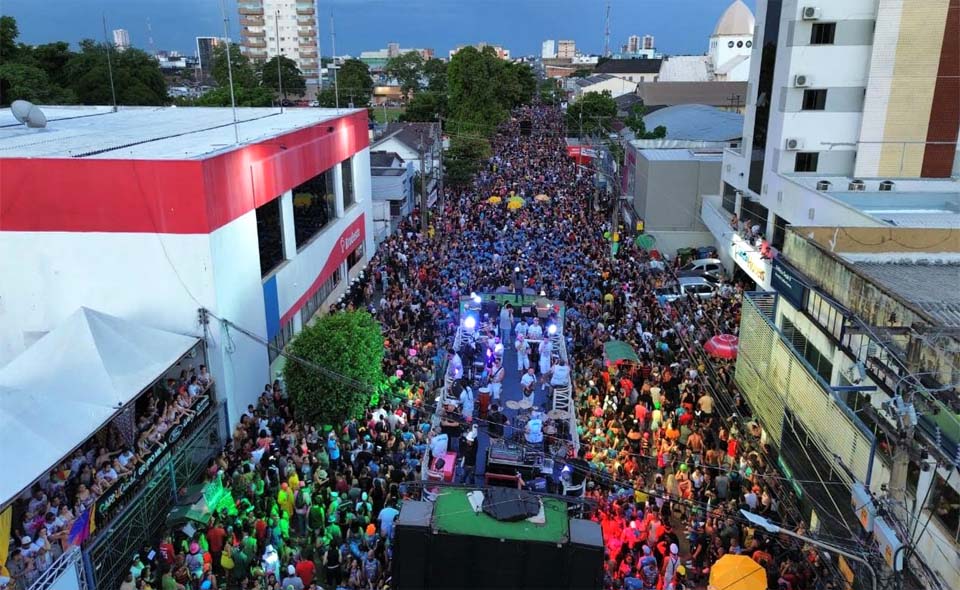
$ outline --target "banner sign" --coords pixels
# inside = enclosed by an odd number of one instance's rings
[[[807,284],[803,281],[795,271],[778,258],[773,260],[773,265],[771,279],[771,285],[774,289],[788,300],[796,309],[800,310],[804,309],[808,288]]]

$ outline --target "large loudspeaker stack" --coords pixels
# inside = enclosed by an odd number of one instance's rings
[[[522,588],[529,590],[599,590],[602,586],[604,548],[600,524],[587,520],[573,519],[569,520],[569,541],[564,544],[519,541],[467,535],[434,534],[432,528],[433,504],[429,502],[408,502],[404,503],[395,528],[393,567],[394,588],[398,590],[494,590]]]

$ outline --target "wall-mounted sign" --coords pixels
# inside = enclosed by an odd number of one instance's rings
[[[731,254],[734,261],[762,288],[769,290],[771,265],[770,261],[763,258],[758,250],[738,235],[734,235],[732,239],[731,250]]]
[[[783,296],[797,309],[804,309],[809,286],[800,278],[799,274],[779,259],[775,259],[772,266],[771,281],[771,287]]]

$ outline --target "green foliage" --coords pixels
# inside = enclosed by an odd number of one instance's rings
[[[571,74],[570,77],[577,78],[585,78],[590,76],[593,72],[589,69],[578,69]]]
[[[540,81],[538,88],[539,97],[542,103],[555,105],[559,104],[562,98],[562,92],[556,81],[548,78]]]
[[[426,90],[432,92],[445,95],[447,91],[447,63],[439,59],[432,58],[426,61],[423,66],[423,76],[426,80]]]
[[[498,60],[500,64],[500,70],[498,78],[498,90],[503,106],[509,110],[517,106],[530,103],[537,91],[537,82],[535,74],[529,65],[520,63],[513,63],[508,61]]]
[[[425,91],[416,94],[408,103],[405,111],[400,117],[400,121],[415,122],[429,122],[436,121],[438,115],[442,116],[446,116],[447,108],[447,100],[445,95],[441,93],[429,91]]]
[[[624,120],[625,125],[633,131],[637,139],[661,139],[666,137],[667,130],[665,126],[657,126],[652,132],[648,132],[644,120],[646,109],[644,105],[637,104],[632,107],[630,113]]]
[[[55,42],[32,47],[17,43],[18,31],[15,19],[4,15],[0,20],[0,103],[5,105],[19,98],[46,104],[60,103],[111,104],[110,75],[107,56],[108,50],[111,58],[118,105],[163,105],[169,102],[165,82],[157,61],[137,48],[118,53],[110,46],[89,40],[80,41],[78,53],[71,51],[67,42]]]
[[[235,88],[235,99],[238,107],[268,107],[275,104],[275,94],[273,88],[263,87],[254,87],[252,88]],[[191,103],[196,106],[222,107],[231,106],[231,99],[228,85],[210,90]]]
[[[490,135],[499,123],[503,122],[508,116],[508,112],[501,101],[501,97],[498,93],[498,75],[501,71],[499,61],[491,52],[481,52],[473,47],[467,47],[457,52],[450,61],[447,69],[449,109],[450,116],[463,124],[480,129],[483,135]]]
[[[597,133],[606,134],[611,129],[610,125],[617,113],[617,105],[609,91],[599,92],[589,92],[583,95],[577,100],[570,104],[567,110],[566,120],[568,129],[579,134],[582,129],[582,135],[589,135]]]
[[[231,71],[235,89],[240,88],[253,88],[260,85],[257,69],[241,51],[238,44],[232,43],[229,47],[229,65],[227,58],[227,50],[223,44],[219,44],[213,48],[213,57],[212,76],[217,85],[222,88],[228,88]]]
[[[337,74],[337,86],[339,90],[340,103],[341,107],[352,104],[356,107],[364,107],[369,105],[373,92],[373,82],[367,65],[358,59],[349,59],[342,63]]]
[[[470,184],[474,176],[480,169],[486,159],[490,157],[491,149],[488,141],[477,137],[453,135],[444,159],[444,166],[447,184],[454,187],[462,187]]]
[[[327,375],[314,368],[295,362],[287,362],[284,368],[284,378],[298,418],[316,423],[334,423],[361,415],[375,389],[385,381],[382,368],[384,353],[384,339],[380,325],[364,310],[323,315],[313,326],[306,326],[289,346],[289,353],[365,385],[362,390]]]
[[[260,67],[259,77],[263,86],[272,89],[275,93],[279,93],[277,70],[279,58],[282,82],[283,98],[285,98],[290,94],[302,97],[306,90],[306,82],[295,61],[285,56],[276,56],[263,63]]]
[[[410,51],[400,55],[389,59],[384,69],[385,73],[398,81],[404,96],[408,96],[420,89],[420,78],[424,65],[424,61],[421,55],[415,51]]]

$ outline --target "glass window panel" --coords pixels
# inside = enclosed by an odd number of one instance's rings
[[[297,248],[300,249],[316,235],[336,219],[335,191],[333,169],[331,168],[305,182],[293,189],[294,209],[294,224]]]
[[[342,186],[343,194],[343,209],[345,210],[351,206],[356,202],[354,190],[352,168],[352,158],[348,158],[341,163]]]
[[[280,199],[275,199],[256,208],[257,233],[261,272],[261,276],[266,276],[284,260],[281,216],[280,211]]]

